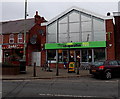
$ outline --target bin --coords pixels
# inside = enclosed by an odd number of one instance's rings
[[[20,73],[26,73],[26,61],[24,60],[19,60],[20,64]]]

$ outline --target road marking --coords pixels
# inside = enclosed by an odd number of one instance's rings
[[[87,98],[92,97],[99,97],[97,96],[81,96],[73,95],[69,95],[57,94],[38,94],[41,96],[53,96],[60,97],[58,96],[67,97],[89,97]]]

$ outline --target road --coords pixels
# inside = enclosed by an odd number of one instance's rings
[[[83,77],[79,78],[73,78],[55,79],[48,79],[30,80],[9,80],[3,81],[3,87],[2,94],[4,98],[5,99],[9,99],[4,97],[12,97],[11,99],[15,98],[16,99],[15,97],[22,97],[21,99],[25,98],[26,97],[27,99],[31,97],[32,97],[35,99],[38,97],[40,98],[38,99],[61,99],[61,97],[64,99],[84,99],[105,99],[103,98],[110,99],[120,99],[120,98],[116,98],[119,96],[119,82],[120,78],[116,78],[109,80],[104,80],[96,79],[92,77]],[[50,98],[51,97],[53,98]]]

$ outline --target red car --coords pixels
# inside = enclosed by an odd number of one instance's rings
[[[114,75],[120,76],[120,61],[116,60],[106,60],[108,61],[104,61],[94,62],[90,67],[90,74],[92,74],[97,77],[98,76],[106,79],[110,79],[114,76],[116,76]]]

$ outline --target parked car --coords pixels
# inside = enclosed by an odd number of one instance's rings
[[[95,63],[91,64],[90,69],[90,74],[92,74],[97,77],[99,76],[100,77],[107,79],[111,79],[113,76],[118,75],[119,77],[120,73],[120,61],[116,60],[106,60],[108,61],[104,61],[94,62]]]

